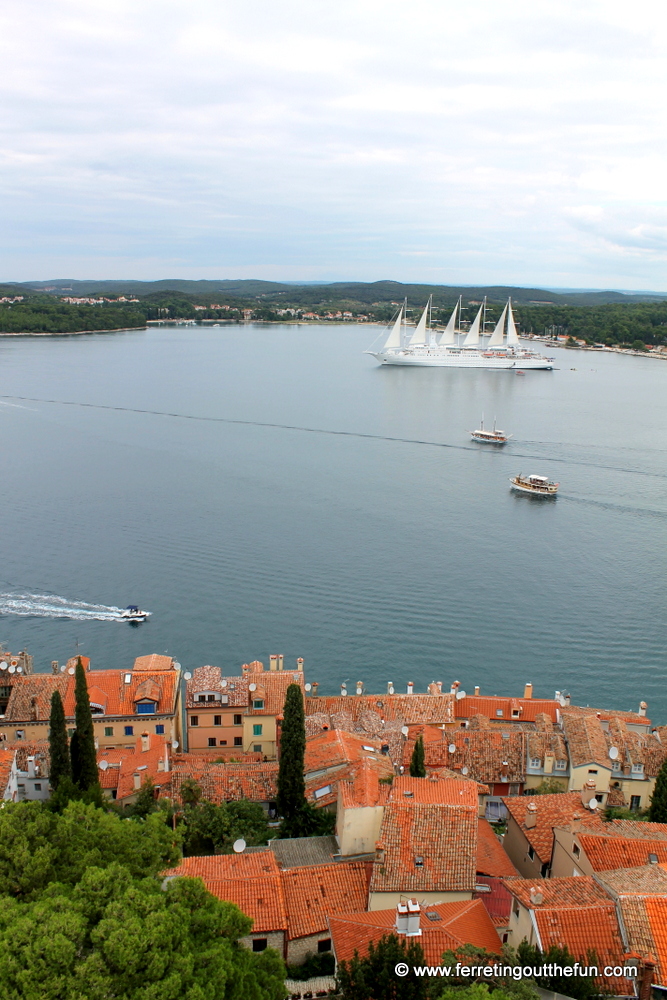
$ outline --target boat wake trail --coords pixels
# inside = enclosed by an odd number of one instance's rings
[[[55,619],[92,620],[110,621],[119,620],[123,609],[114,607],[69,600],[60,596],[26,593],[0,593],[0,614],[8,615],[38,617]]]

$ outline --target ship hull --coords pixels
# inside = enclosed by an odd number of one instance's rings
[[[436,349],[422,352],[402,351],[391,351],[370,352],[381,364],[411,367],[446,367],[500,370],[553,370],[554,364],[552,359],[536,355],[527,357],[509,354],[485,357],[481,352],[467,351],[456,352]]]

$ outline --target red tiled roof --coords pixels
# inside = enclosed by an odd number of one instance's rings
[[[249,706],[247,711],[249,715],[263,715],[282,716],[287,690],[290,684],[298,684],[304,692],[304,676],[302,671],[264,671],[264,672],[246,675],[246,680],[257,685],[256,691],[249,691]],[[265,703],[261,709],[253,709],[253,700],[261,700]]]
[[[365,908],[367,901],[367,878],[365,864],[358,862],[317,865],[292,869],[281,872],[288,924],[288,935],[290,940],[319,933],[327,929],[327,917],[345,914]]]
[[[421,936],[417,939],[425,954],[425,962],[440,965],[443,952],[448,950],[457,951],[467,943],[494,954],[499,954],[501,950],[500,939],[485,908],[480,900],[441,903],[421,908],[420,917]],[[377,943],[382,936],[395,930],[396,908],[388,910],[381,910],[331,917],[329,923],[335,955],[338,962],[351,960],[357,950],[361,956],[367,954],[370,942]],[[441,919],[431,921],[426,912],[436,913]]]
[[[475,882],[477,847],[477,808],[429,802],[424,803],[400,796],[401,801],[391,800],[385,808],[380,831],[379,843],[384,852],[384,858],[375,858],[370,891],[381,892],[421,893],[427,891],[473,891]]]
[[[28,757],[34,757],[41,776],[48,776],[49,772],[50,760],[49,744],[48,740],[30,740],[20,739],[13,741],[5,741],[0,744],[1,749],[16,751],[16,766],[19,771],[28,771]]]
[[[202,691],[217,692],[226,697],[225,707],[241,707],[246,708],[248,704],[248,686],[251,680],[246,677],[223,677],[219,667],[209,665],[196,668],[191,679],[186,682],[186,704],[188,708],[207,708],[220,710],[222,702],[203,703],[197,702],[197,695]]]
[[[442,804],[477,811],[478,802],[476,782],[437,777],[421,778],[414,778],[407,775],[402,775],[395,778],[390,790],[390,802],[399,804],[422,803]]]
[[[518,878],[507,879],[504,884],[524,907],[535,910],[556,908],[560,909],[598,906],[609,907],[610,897],[592,876],[570,877],[533,880]],[[531,900],[531,893],[536,891],[542,895],[542,902],[536,903]]]
[[[495,877],[514,876],[519,874],[510,860],[502,844],[487,820],[479,817],[478,822],[477,857],[477,873]]]
[[[386,783],[380,783],[380,775],[375,763],[366,760],[350,769],[351,773],[349,778],[339,779],[338,784],[341,795],[341,801],[343,809],[383,806],[389,798],[390,785]]]
[[[595,715],[603,721],[608,721],[613,717],[624,719],[627,722],[644,726],[650,725],[650,719],[635,712],[623,711],[612,709],[598,709],[587,706],[582,706],[566,705],[560,709],[563,718],[567,715]]]
[[[445,766],[462,774],[465,767],[467,777],[486,784],[503,783],[522,783],[525,779],[525,748],[526,734],[521,730],[506,726],[503,730],[479,729],[455,730],[440,734],[440,739],[424,744],[426,767],[433,768]],[[403,761],[406,766],[411,757],[415,742],[406,741]],[[456,748],[450,752],[450,746]]]
[[[10,779],[15,756],[15,750],[4,747],[0,747],[0,801],[4,798]]]
[[[581,964],[588,964],[587,957],[590,950],[595,950],[598,967],[624,965],[623,957],[626,952],[621,935],[614,905],[609,899],[606,904],[600,903],[594,906],[537,908],[534,912],[543,952],[554,946],[561,948],[566,947]],[[600,976],[596,981],[602,984],[615,996],[634,996],[634,984],[631,980]]]
[[[196,781],[202,789],[203,797],[216,804],[243,799],[262,803],[274,801],[277,793],[277,785],[278,763],[261,761],[236,763],[215,763],[206,755],[183,754],[174,757],[172,763],[170,794],[171,798],[178,798],[183,780],[190,779]]]
[[[14,675],[11,680],[11,692],[5,712],[3,723],[21,723],[49,720],[51,707],[51,698],[54,691],[58,690],[63,701],[69,684],[73,685],[73,678],[68,674],[37,674],[18,676]]]
[[[174,660],[169,656],[155,653],[138,657],[134,660],[133,670],[137,672],[160,672],[174,669]]]
[[[244,913],[253,920],[251,934],[287,931],[287,918],[281,876],[277,874],[254,878],[236,879],[227,877],[223,880],[205,879],[206,889],[219,899],[233,903]]]
[[[304,772],[306,776],[312,773],[338,767],[370,758],[381,758],[381,742],[371,737],[365,737],[339,730],[329,730],[310,737],[306,740],[304,766]],[[394,770],[388,760],[391,773]]]
[[[156,693],[157,707],[155,715],[174,715],[177,691],[178,673],[174,670],[150,673],[115,670],[93,671],[87,674],[87,683],[101,690],[106,697],[105,708],[105,716],[111,717],[136,715],[136,702],[143,697],[152,697],[145,693],[148,689],[148,684],[154,685],[150,690]],[[68,718],[73,718],[75,709],[74,678],[70,677],[65,699],[65,713]],[[124,681],[129,676],[129,682]]]
[[[667,864],[645,864],[640,867],[606,870],[596,875],[596,879],[615,896],[638,895],[642,896],[655,895],[667,896]]]
[[[575,815],[580,815],[584,812],[580,792],[502,798],[513,820],[517,823],[542,863],[550,863],[554,839],[553,828],[570,825]],[[530,829],[526,829],[525,819],[529,803],[537,806],[536,825]],[[603,823],[599,816],[592,814],[586,816],[587,828],[602,829]]]
[[[364,760],[342,766],[313,778],[307,779],[305,785],[306,797],[320,807],[334,804],[338,799],[339,783],[349,787],[354,787],[358,782],[365,783],[369,788],[370,774],[374,774],[376,783],[382,778],[393,777],[394,773],[392,763],[386,756],[380,756],[372,759]],[[388,789],[388,785],[384,784],[379,787]]]
[[[554,723],[558,721],[559,704],[555,700],[547,699],[538,699],[514,698],[491,696],[468,695],[455,701],[455,716],[459,719],[468,719],[476,715],[483,715],[492,720],[500,719],[519,722],[534,722],[538,714],[547,714]],[[499,710],[503,715],[498,715]]]
[[[320,713],[333,716],[338,713],[349,714],[356,723],[365,713],[369,712],[378,716],[378,720],[392,721],[397,720],[404,724],[440,724],[453,721],[453,696],[448,692],[436,695],[417,694],[371,695],[350,695],[346,697],[307,697],[305,701],[306,715]]]
[[[660,840],[633,839],[620,837],[600,836],[581,832],[576,836],[589,862],[595,871],[603,871],[612,869],[637,867],[648,864],[648,854],[655,854],[660,862],[667,862],[667,841]]]
[[[196,856],[183,858],[179,865],[162,873],[164,877],[173,876],[199,877],[205,880],[222,881],[229,879],[259,878],[268,875],[277,875],[280,871],[274,853],[268,850],[240,854],[205,856]]]

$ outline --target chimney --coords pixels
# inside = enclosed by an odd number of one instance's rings
[[[396,919],[396,933],[406,935],[408,930],[408,904],[400,902],[397,904]]]
[[[530,892],[530,900],[532,905],[538,906],[542,904],[544,900],[544,896],[542,892],[538,889],[534,887],[531,887]]]
[[[356,684],[356,694],[359,696],[363,694],[363,683],[360,679]]]
[[[269,659],[269,667],[270,671],[277,671],[278,667],[277,665],[278,661],[277,654],[270,654]]]
[[[387,694],[391,695],[394,694],[394,688],[393,681],[392,683],[391,681],[387,683]]]
[[[564,698],[564,702],[565,706],[569,706],[571,702],[571,698],[570,693],[566,694]]]
[[[532,682],[525,683],[524,694],[524,699],[532,699],[533,687]]]
[[[147,752],[150,748],[150,736],[148,732],[143,732],[141,735],[141,752]]]
[[[644,960],[638,992],[638,1000],[650,1000],[652,993],[652,985],[655,967],[655,962],[652,955],[648,954]]]
[[[311,696],[315,698],[318,694],[319,682],[312,682],[311,687]]]
[[[531,829],[536,826],[537,816],[537,805],[533,802],[529,802],[526,808],[526,813],[524,823],[526,829]]]
[[[59,672],[59,663],[56,659],[51,661],[51,666],[52,674],[58,674]]]
[[[411,696],[414,692],[414,684],[411,680],[407,684],[407,694]]]
[[[406,936],[416,936],[421,934],[420,925],[420,905],[418,901],[410,899],[407,905],[408,912]]]
[[[170,770],[169,750],[170,744],[165,743],[164,767],[164,772],[169,772]]]
[[[347,691],[346,684],[344,681],[341,685],[341,691],[340,689],[341,696],[345,696],[348,692]]]
[[[479,696],[480,694],[480,686],[475,686],[474,691],[475,696]]]
[[[646,716],[647,707],[648,707],[646,702],[642,701],[639,705],[639,709],[638,714],[641,716]]]
[[[28,774],[28,778],[36,778],[35,760],[34,756],[30,756],[27,758]]]
[[[438,690],[438,694],[442,694],[442,681],[438,681],[437,684]]]
[[[456,680],[451,684],[450,693],[451,694],[455,695],[457,691],[460,686],[460,681]]]
[[[303,658],[299,657],[296,661],[296,667],[297,671],[302,672],[303,672],[304,666],[304,662]]]
[[[377,841],[375,847],[375,860],[381,864],[383,864],[385,859],[385,850],[383,842]]]
[[[570,829],[572,833],[576,833],[580,831],[581,827],[581,816],[579,813],[575,813],[572,818]]]
[[[134,789],[138,791],[141,787],[141,774],[135,772],[133,776]]]
[[[595,797],[596,789],[596,784],[595,779],[589,778],[582,788],[581,793],[581,800],[583,805],[588,806],[591,799]]]
[[[163,772],[164,770],[164,759],[160,758],[157,763],[157,771],[159,772]]]
[[[283,654],[278,654],[278,671],[283,671],[284,669],[284,658]]]

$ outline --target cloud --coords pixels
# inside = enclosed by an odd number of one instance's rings
[[[447,0],[340,0],[334,5],[281,1],[146,0],[139,4],[118,0],[54,0],[50,5],[28,0],[6,7],[0,18],[3,204],[6,251],[0,260],[2,279],[82,277],[238,276],[430,279],[426,267],[441,280],[659,287],[663,280],[662,205],[666,23],[645,0],[634,3],[562,0],[471,0],[464,5]],[[586,218],[587,206],[599,206],[600,219]],[[618,252],[634,246],[640,256]]]

